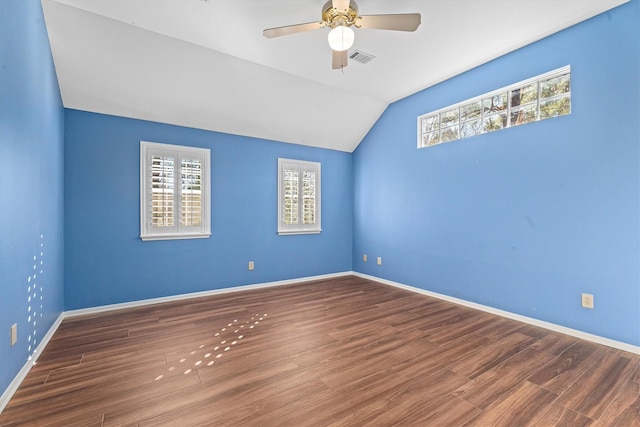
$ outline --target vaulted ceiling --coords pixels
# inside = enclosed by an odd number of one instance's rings
[[[416,32],[405,32],[356,29],[356,40],[350,54],[357,50],[376,56],[368,65],[351,61],[344,70],[331,70],[331,49],[327,42],[328,28],[271,39],[263,38],[262,29],[321,20],[322,0],[42,0],[47,27],[64,106],[69,108],[351,152],[355,149],[388,105],[393,102],[624,3],[629,0],[359,0],[358,5],[362,15],[420,12],[423,21]]]

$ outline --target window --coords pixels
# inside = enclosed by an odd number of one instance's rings
[[[567,114],[571,113],[570,66],[562,68],[507,87],[418,117],[418,148],[426,147],[519,125]]]
[[[210,237],[210,170],[210,149],[205,149],[140,141],[140,163],[141,235],[141,240],[156,240],[206,238]]]
[[[321,170],[320,163],[278,158],[278,174],[278,234],[308,234],[321,232]]]

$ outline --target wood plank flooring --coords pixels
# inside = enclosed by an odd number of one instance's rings
[[[352,276],[335,279],[240,292],[66,319],[1,415],[0,426],[333,426],[356,425],[387,426],[640,426],[640,356],[596,344]]]

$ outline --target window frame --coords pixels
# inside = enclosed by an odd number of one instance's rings
[[[321,164],[317,162],[290,159],[282,158],[278,158],[278,212],[277,217],[278,221],[277,234],[282,235],[309,234],[317,234],[322,231],[321,222]],[[304,171],[315,173],[314,210],[314,216],[315,220],[313,224],[304,224],[301,219],[298,224],[285,224],[284,219],[285,185],[284,172],[286,168],[297,169],[300,176]],[[304,203],[298,203],[297,214],[298,218],[303,218],[304,210]],[[299,179],[297,193],[302,195],[303,179]]]
[[[211,198],[210,193],[210,149],[145,141],[140,141],[140,238],[144,241],[190,239],[208,238],[211,236],[210,207]],[[180,177],[179,165],[183,159],[198,160],[202,161],[200,182],[201,208],[201,224],[196,226],[186,226],[180,224],[180,199],[181,191],[174,191],[173,198],[174,213],[173,218],[173,226],[160,229],[151,225],[151,214],[152,204],[149,196],[152,190],[151,173],[151,159],[152,155],[160,155],[174,158],[174,177]],[[180,184],[174,183],[174,189],[180,190]]]
[[[548,72],[460,102],[417,116],[417,149],[426,148],[479,135],[552,118],[571,114],[571,69],[570,64]],[[543,98],[542,89],[542,84],[565,75],[569,75],[569,91]],[[566,114],[543,116],[541,114],[542,104],[559,100],[564,98],[569,99],[569,110]],[[533,85],[536,85],[536,96],[535,100],[516,105],[512,105],[514,93]],[[480,104],[479,116],[463,120],[462,115],[463,109],[476,103]],[[534,114],[533,118],[529,115],[529,120],[513,123],[513,115],[522,111],[525,115],[532,110]],[[457,110],[458,114],[455,122],[442,124],[442,115]],[[463,125],[473,126],[475,122],[479,127],[469,134],[463,133]],[[445,133],[448,129],[454,132],[456,136],[445,140]],[[493,101],[500,97],[504,97],[501,103],[496,104],[498,108],[494,109]],[[485,105],[485,101],[492,102],[489,106]],[[433,135],[437,135],[434,140]]]

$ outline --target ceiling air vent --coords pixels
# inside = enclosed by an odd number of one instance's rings
[[[352,59],[357,62],[364,64],[366,64],[372,61],[375,57],[374,55],[361,51],[357,50],[352,54],[350,55],[350,59]]]

